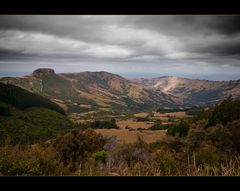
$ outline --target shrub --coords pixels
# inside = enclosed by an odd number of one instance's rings
[[[189,129],[189,123],[187,121],[183,120],[182,119],[179,123],[171,125],[170,126],[168,129],[167,134],[174,136],[178,133],[180,137],[184,137],[187,136]]]
[[[201,165],[207,165],[213,167],[220,167],[221,162],[224,162],[226,159],[226,155],[225,155],[214,146],[210,145],[206,145],[202,147],[196,152],[196,162],[198,166]]]
[[[142,163],[149,158],[150,154],[150,148],[148,144],[144,142],[139,138],[138,137],[138,141],[136,143],[132,143],[120,145],[117,149],[114,150],[112,157],[113,157],[113,161],[115,161],[116,165],[118,165],[124,163],[125,163],[130,167],[135,163],[140,162]]]
[[[92,153],[103,149],[104,144],[106,143],[106,139],[103,138],[100,134],[96,134],[93,130],[89,129],[82,131],[78,129],[75,129],[70,132],[62,136],[58,137],[54,143],[54,147],[55,147],[57,152],[61,158],[62,161],[66,164],[70,163],[75,167],[80,162],[84,162]]]
[[[99,151],[98,151],[94,153],[93,154],[92,156],[97,163],[105,163],[106,161],[107,156],[107,152],[105,150],[101,150]]]
[[[99,121],[97,120],[91,124],[90,123],[90,127],[95,129],[96,128],[103,129],[103,128],[105,129],[118,128],[117,124],[116,126],[116,121],[114,118],[108,121]]]
[[[232,137],[231,141],[232,140],[233,147],[239,154],[240,152],[240,120],[237,120],[231,123],[229,123],[227,127],[231,130],[232,130],[232,135],[231,139]]]
[[[161,120],[157,120],[154,124],[154,125],[147,129],[152,130],[161,130],[168,129],[168,125],[163,125]]]
[[[142,122],[149,121],[149,118],[148,117],[142,118],[144,117],[137,117],[136,121],[138,122]]]
[[[151,158],[152,166],[154,166],[160,168],[160,171],[161,175],[172,175],[176,174],[177,170],[177,163],[170,153],[166,151],[160,150],[159,150],[153,154]]]
[[[0,147],[0,173],[4,175],[54,175],[58,174],[57,169],[59,165],[57,158],[55,154],[54,150],[47,148],[42,148],[38,146],[33,147],[27,146],[19,146],[5,145]]]

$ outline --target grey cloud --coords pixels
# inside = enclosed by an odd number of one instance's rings
[[[2,15],[0,18],[0,61],[24,61],[28,62],[41,61],[47,61],[55,63],[82,62],[105,62],[122,64],[127,63],[140,63],[147,67],[152,64],[159,65],[166,67],[176,66],[175,62],[180,64],[187,63],[189,67],[201,61],[213,66],[218,65],[240,66],[240,16],[208,16],[146,15],[107,15],[103,16],[99,15],[90,16],[72,15],[68,16],[60,15],[18,15],[6,16]],[[8,31],[20,31],[24,37],[19,37]],[[36,34],[33,39],[32,33]]]

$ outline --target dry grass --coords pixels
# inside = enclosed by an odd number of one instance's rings
[[[142,140],[148,143],[157,141],[159,140],[166,135],[166,130],[157,130],[153,131],[149,130],[139,131],[130,131],[126,129],[96,129],[95,131],[98,133],[102,134],[103,136],[108,137],[116,136],[122,144],[123,143],[132,143],[137,142],[138,138],[138,136],[142,138]]]
[[[188,117],[191,117],[185,113],[187,112],[178,112],[164,113],[160,113],[158,112],[157,114],[156,112],[152,118],[153,119],[160,119],[164,121],[168,120],[170,116],[171,117],[174,117],[180,119]]]
[[[101,111],[111,112],[113,110],[110,108],[99,108],[100,112]]]
[[[155,123],[153,122],[137,122],[132,120],[134,119],[129,119],[127,120],[120,120],[116,122],[118,127],[121,129],[126,129],[127,125],[130,129],[135,129],[142,128],[146,129],[150,127]]]
[[[149,116],[149,113],[138,113],[133,115],[135,116],[133,117],[136,117],[145,118]]]
[[[91,109],[93,107],[91,105],[83,104],[78,105],[83,108]]]

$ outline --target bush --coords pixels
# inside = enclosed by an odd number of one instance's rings
[[[60,170],[58,168],[60,164],[58,159],[54,150],[48,147],[47,148],[43,148],[39,146],[32,147],[26,146],[19,146],[5,145],[0,147],[0,174],[5,175],[55,175],[60,174],[58,170]]]
[[[107,156],[107,152],[105,150],[101,150],[99,151],[98,151],[94,153],[93,154],[92,156],[97,163],[105,163],[106,161]]]
[[[142,122],[149,121],[149,118],[148,117],[142,118],[144,117],[137,117],[136,121],[138,122]]]
[[[61,158],[65,165],[71,163],[75,169],[76,165],[80,162],[83,162],[93,153],[97,151],[103,150],[103,147],[106,142],[106,139],[101,136],[100,134],[96,134],[93,129],[88,129],[84,131],[77,129],[75,129],[70,132],[62,136],[58,137],[54,143],[54,147]]]
[[[189,129],[189,125],[190,125],[187,121],[183,120],[180,121],[180,122],[176,124],[170,125],[168,129],[167,134],[174,136],[177,134],[179,134],[180,137],[184,137],[187,136]]]
[[[163,125],[161,121],[159,120],[160,121],[156,121],[153,126],[152,126],[149,128],[147,129],[152,130],[161,130],[168,129],[168,125]]]
[[[121,165],[119,164],[125,163],[130,167],[134,165],[134,164],[138,162],[142,163],[149,158],[150,154],[150,148],[148,144],[144,142],[139,138],[138,137],[138,141],[135,143],[124,144],[115,149],[113,153],[112,152],[113,161],[115,161],[116,165]]]
[[[108,121],[98,121],[98,120],[94,122],[91,124],[90,123],[90,127],[95,129],[97,128],[101,129],[105,129],[118,128],[117,124],[116,126],[116,121],[114,118]]]
[[[229,123],[227,127],[231,130],[232,130],[232,134],[231,141],[232,139],[233,149],[235,149],[239,154],[240,152],[240,120],[237,120],[231,123]]]
[[[208,145],[201,147],[196,153],[196,162],[198,166],[200,165],[204,166],[205,165],[213,167],[220,167],[221,162],[224,162],[226,159],[226,155],[225,155],[221,152],[214,146],[210,145]]]
[[[160,171],[161,175],[172,175],[176,174],[177,170],[177,163],[170,153],[162,150],[157,150],[159,151],[155,152],[151,158],[152,166],[154,166],[160,168]]]

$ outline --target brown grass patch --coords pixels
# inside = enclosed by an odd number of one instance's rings
[[[189,117],[191,117],[185,113],[187,112],[179,112],[163,113],[158,113],[160,112],[156,113],[155,112],[154,117],[151,118],[154,119],[160,119],[164,121],[166,121],[170,118],[168,117],[174,117],[179,119]]]
[[[150,127],[155,123],[153,122],[138,122],[131,120],[133,119],[130,119],[126,120],[120,120],[116,122],[118,127],[121,129],[126,129],[127,126],[131,129],[143,128],[146,129]]]
[[[133,115],[135,116],[133,117],[136,117],[145,118],[149,116],[149,113],[138,113]]]
[[[108,137],[116,136],[122,144],[123,143],[132,143],[137,142],[138,138],[138,135],[144,141],[148,143],[157,141],[163,138],[166,134],[166,131],[168,130],[157,130],[153,131],[149,130],[137,131],[130,131],[126,129],[96,129],[95,131],[98,133],[102,134],[103,136]]]
[[[82,104],[78,105],[82,108],[92,109],[91,108],[93,107],[90,105]]]

